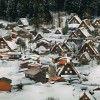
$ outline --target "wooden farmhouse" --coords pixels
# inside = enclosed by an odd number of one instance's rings
[[[81,24],[82,21],[81,20],[77,15],[73,16],[68,22],[68,24]]]
[[[11,59],[20,59],[21,57],[21,53],[15,52],[8,52],[7,54],[10,60]]]
[[[46,69],[42,68],[44,69],[38,68],[30,68],[32,69],[27,69],[29,70],[25,71],[25,76],[28,78],[32,79],[37,82],[42,82],[43,83],[47,82],[46,75]]]
[[[84,54],[82,53],[87,52],[90,56],[91,58],[96,57],[98,57],[99,53],[95,47],[92,41],[90,40],[89,40],[85,42],[79,52],[79,54]]]
[[[50,49],[48,49],[44,46],[40,46],[34,49],[36,50],[32,51],[37,54],[42,54],[40,55],[44,54],[48,54],[50,51]]]
[[[27,18],[20,18],[17,23],[19,27],[24,27],[29,26],[29,23]]]
[[[90,55],[86,52],[85,52],[78,57],[78,62],[79,60],[80,64],[89,64],[89,63],[91,59]]]
[[[100,28],[100,18],[95,18],[93,22],[93,26],[96,28]]]
[[[37,48],[41,46],[43,46],[47,49],[49,49],[51,46],[50,42],[45,39],[42,39],[38,41],[36,45],[36,49]]]
[[[78,75],[78,72],[74,66],[70,63],[67,63],[63,66],[58,67],[57,72],[58,77],[59,76],[64,75]]]
[[[90,33],[94,31],[95,31],[95,29],[92,24],[90,20],[88,19],[84,19],[83,21],[82,19],[81,25],[80,23],[79,28],[82,27],[86,28]]]
[[[14,26],[12,30],[13,32],[17,32],[23,29],[18,26],[15,27]]]
[[[17,44],[16,46],[15,40],[13,40],[11,36],[11,32],[4,30],[1,29],[0,32],[0,52],[2,52],[13,51],[17,49]]]
[[[0,28],[4,28],[6,27],[2,24],[4,23],[0,23]]]
[[[74,32],[71,33],[69,37],[69,38],[74,39],[83,39],[83,40],[87,38],[92,37],[91,33],[90,35],[86,28],[82,27],[79,28],[79,29]]]
[[[47,81],[52,82],[50,81],[59,82],[63,81],[65,80],[61,77],[57,75],[56,68],[55,64],[51,63],[48,68],[48,75],[47,73],[48,77],[49,80]]]
[[[42,32],[45,33],[51,33],[51,31],[46,28],[42,28]]]
[[[78,30],[74,32],[70,32],[70,34],[67,41],[70,42],[74,42],[75,44],[80,43],[84,42],[83,41],[83,39],[82,36],[81,38],[79,34],[83,35],[82,34],[84,33],[78,33],[77,35]],[[78,35],[79,35],[79,36],[78,37]]]
[[[80,96],[79,100],[95,100],[95,99],[90,93],[86,92],[85,92]]]
[[[56,29],[55,34],[63,34],[59,31],[61,30],[57,30]]]
[[[66,43],[63,43],[61,46],[64,52],[67,53],[67,54],[72,52],[72,50],[70,46]]]
[[[23,29],[28,30],[30,32],[35,30],[36,29],[32,26],[25,26],[27,27],[23,27]]]
[[[60,44],[54,44],[56,45],[52,46],[50,50],[52,54],[53,53],[60,54],[61,52],[65,52],[64,51]]]
[[[32,37],[32,34],[27,30],[23,28],[18,27],[14,27],[13,30],[13,32],[16,32],[18,36],[22,37],[23,38],[28,38]],[[30,37],[30,35],[31,35],[31,36]]]
[[[30,30],[30,33],[32,33],[32,35],[36,36],[38,33],[34,30]]]
[[[70,59],[66,56],[63,54],[62,53],[62,57],[59,57],[59,59],[57,63],[58,63],[58,66],[67,65],[65,64],[70,63]]]
[[[81,20],[77,15],[73,16],[68,22],[68,26],[69,30],[74,30],[78,28],[82,21]]]
[[[0,20],[1,29],[2,28],[6,28],[7,26],[10,22],[4,20]]]
[[[14,27],[17,27],[17,24],[18,23],[15,22],[11,23],[7,24],[7,25],[5,29],[8,30],[13,30]]]
[[[72,39],[69,38],[67,41],[68,42],[65,42],[68,46],[71,51],[71,52],[66,53],[69,54],[69,55],[73,53],[74,51],[74,53],[78,52],[78,44],[82,43],[82,40]]]
[[[72,33],[71,34],[67,41],[68,41],[68,44],[72,44],[72,46],[70,45],[72,48],[73,52],[76,52],[79,48],[80,50],[80,46],[81,47],[84,40],[82,39],[84,38],[77,37],[77,36],[74,32]],[[74,34],[75,34],[72,39],[71,36]]]
[[[36,42],[43,38],[44,37],[40,34],[37,34],[33,41],[31,42]]]
[[[35,68],[41,68],[42,66],[43,65],[38,63],[34,64],[35,63],[29,63],[27,67],[28,69]]]

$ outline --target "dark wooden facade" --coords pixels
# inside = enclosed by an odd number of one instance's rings
[[[42,82],[43,83],[47,82],[46,75],[46,69],[45,68],[41,69],[42,68],[32,68],[30,69],[25,72],[25,75],[26,77],[31,79],[37,82]]]

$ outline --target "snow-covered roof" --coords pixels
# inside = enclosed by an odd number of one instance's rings
[[[0,30],[0,37],[5,37],[11,35],[11,32],[7,30],[1,29]]]
[[[92,23],[93,23],[94,26],[97,27],[95,26],[100,27],[100,16],[99,18],[95,18]]]
[[[81,23],[79,27],[81,26],[81,24],[85,24],[90,31],[94,31],[95,29],[92,25],[89,19],[85,19],[81,21],[83,22]],[[84,26],[82,26],[82,27],[83,27]]]
[[[29,25],[29,23],[27,19],[28,18],[20,18],[19,21],[21,21],[17,23],[20,25],[21,24],[27,26]],[[21,22],[21,23],[20,24],[20,22]]]
[[[73,42],[67,42],[67,44],[68,44],[70,48],[77,48],[77,45]]]
[[[93,21],[94,24],[97,20],[98,21],[100,22],[100,17],[96,17]]]
[[[12,29],[17,32],[21,30],[23,29],[17,26]]]
[[[20,52],[9,52],[6,54],[10,55],[11,54],[16,55],[16,54],[20,55],[22,53]]]
[[[74,28],[78,28],[80,24],[76,24],[74,23],[72,24],[68,24],[68,28],[71,28],[69,29]]]
[[[48,43],[51,42],[43,38],[38,41],[39,43],[42,42]]]
[[[85,37],[93,36],[91,34],[90,35],[86,28],[82,27],[78,29],[85,35]]]
[[[4,20],[0,20],[0,24],[4,24],[2,25],[6,27],[10,22]]]
[[[30,31],[34,31],[35,29],[35,28],[31,26],[27,26],[23,28]]]
[[[87,44],[93,42],[92,40],[88,40],[84,42],[87,43]]]
[[[9,46],[11,50],[15,50],[17,48],[17,44],[14,42],[17,42],[13,40],[11,41],[6,41],[7,45]]]
[[[74,20],[75,20],[78,21],[74,23],[81,24],[82,21],[81,20],[76,14],[75,17],[74,15],[68,23],[72,24],[70,23]]]
[[[80,18],[76,15],[74,16],[78,21],[80,24],[82,22]]]
[[[35,51],[36,51],[40,54],[44,53],[49,50],[47,49],[43,46],[39,46],[41,47],[35,49]]]
[[[61,34],[62,33],[61,30],[57,30],[56,29],[55,34]]]
[[[91,40],[87,40],[83,45],[82,49],[87,43],[89,47],[88,48],[93,51],[93,53],[97,56],[99,53],[95,46],[94,46],[89,43],[93,42]],[[90,53],[91,53],[91,52],[90,51]]]
[[[42,57],[40,58],[40,62],[45,65],[50,65],[52,63],[52,59],[51,58],[47,56],[48,57]]]
[[[89,98],[90,100],[95,100],[94,97],[88,91],[83,92],[80,94],[80,98],[85,96],[84,100],[88,100],[88,99],[85,99],[86,97]],[[78,99],[81,100],[81,99]],[[83,100],[83,99],[82,99]]]

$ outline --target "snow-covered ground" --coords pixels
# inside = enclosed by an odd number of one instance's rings
[[[24,73],[20,71],[19,64],[20,66],[20,61],[14,60],[16,61],[12,61],[0,60],[0,77],[6,77],[11,79],[12,81],[12,85],[18,84],[18,83],[22,82],[23,84],[27,84],[29,85],[24,85],[23,90],[21,91],[12,90],[12,92],[0,92],[0,100],[79,100],[80,95],[82,94],[82,90],[81,89],[82,87],[86,87],[90,90],[95,88],[99,86],[90,86],[93,85],[100,85],[100,65],[97,65],[95,62],[95,61],[90,62],[90,65],[80,66],[82,67],[78,67],[75,69],[79,70],[80,74],[88,74],[88,76],[84,76],[88,79],[88,81],[81,84],[76,83],[76,84],[69,85],[68,86],[66,82],[61,82],[53,84],[48,83],[44,84],[40,83],[34,83],[34,81],[32,81],[26,78],[25,77]],[[56,40],[57,44],[59,42],[64,42],[64,40],[67,40],[68,35],[64,36],[60,34],[55,34],[54,35],[55,31],[59,28],[52,30],[52,32],[48,34],[43,34],[44,39],[49,40],[47,41],[52,41],[54,44]],[[54,55],[51,55],[51,54],[46,57],[47,56],[43,56],[39,59],[44,63],[48,63],[47,64],[51,61],[50,60],[49,58],[53,56],[54,58]],[[35,49],[36,45],[35,43],[30,45],[28,44],[28,40],[25,40],[26,42],[27,49],[30,49],[30,47],[34,49]],[[97,99],[95,100],[100,100],[100,91],[96,91],[93,96]],[[27,56],[25,57],[29,58],[28,57],[32,59],[30,60],[38,58],[38,56],[35,56],[28,53],[30,52],[26,52]],[[5,22],[5,26],[6,26],[8,22]],[[23,54],[22,59],[24,59],[24,55]],[[30,85],[27,83],[31,83]],[[61,30],[60,27],[59,30]],[[2,22],[1,20],[0,22]],[[41,32],[40,33],[41,35]]]
[[[97,66],[95,63],[94,66],[91,67],[87,66],[77,67],[77,69],[83,71],[81,72],[86,73],[86,70],[88,70],[87,73],[89,73],[89,76],[87,76],[89,80],[86,84],[88,84],[89,85],[75,84],[71,85],[67,85],[67,83],[66,82],[62,82],[53,84],[48,83],[44,84],[40,83],[34,83],[33,81],[33,84],[29,85],[24,85],[23,90],[21,91],[12,90],[12,92],[0,92],[0,100],[52,100],[49,98],[54,98],[54,100],[79,100],[79,98],[82,93],[82,92],[81,88],[84,87],[88,87],[89,89],[93,89],[97,86],[90,86],[90,84],[95,84],[93,83],[99,84],[100,82],[100,66]],[[19,66],[20,62],[18,61],[4,61],[0,60],[0,77],[7,77],[11,79],[12,79],[12,84],[18,84],[20,82],[27,83],[31,83],[32,81],[28,79],[26,79],[23,72],[19,73]],[[97,100],[99,100],[100,95],[99,96],[100,92],[98,91],[94,93],[94,97],[95,96]]]

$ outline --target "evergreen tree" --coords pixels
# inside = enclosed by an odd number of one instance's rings
[[[5,18],[6,14],[7,2],[9,0],[0,0],[0,18],[5,19],[6,17]]]
[[[46,2],[43,0],[34,0],[34,6],[33,4],[34,8],[34,14],[32,20],[34,25],[36,29],[39,28],[40,24],[45,23],[43,22],[48,23],[50,22],[52,18],[50,12],[49,13],[49,8],[47,6],[47,2]]]
[[[28,3],[29,5],[29,0],[18,0],[17,7],[18,17],[20,18],[27,17],[27,16],[29,12],[28,5],[29,7]]]
[[[89,18],[93,16],[100,16],[100,0],[0,0],[0,18],[5,19],[11,21],[15,21],[19,18],[23,17],[27,17],[36,19],[38,19],[36,20],[40,22],[36,22],[36,24],[45,22],[46,23],[50,22],[52,19],[50,12],[50,11],[57,12],[59,13],[58,14],[59,24],[60,22],[60,14],[59,12],[62,11],[66,11],[68,13],[76,13],[82,18]],[[58,25],[60,26],[60,24]]]
[[[65,25],[65,26],[62,30],[63,35],[66,35],[68,32],[68,24],[67,19]]]
[[[16,17],[17,17],[17,13],[16,6],[17,0],[9,0],[7,4],[6,16],[7,20],[11,21],[15,21]]]

